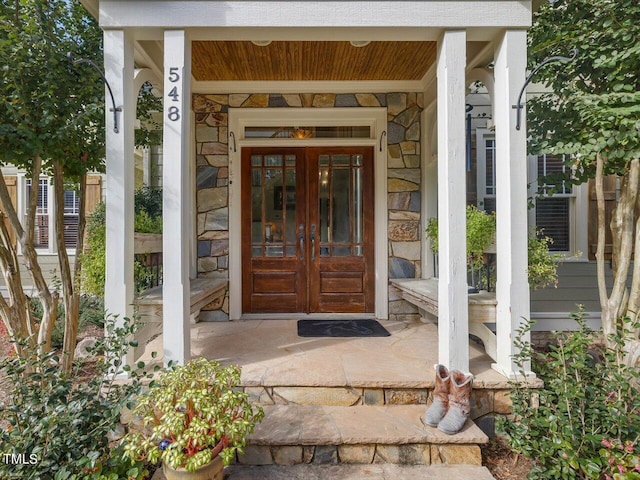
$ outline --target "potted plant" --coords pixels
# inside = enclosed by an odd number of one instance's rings
[[[138,397],[134,413],[142,417],[145,428],[141,431],[130,432],[123,440],[125,447],[125,456],[133,460],[143,460],[155,463],[162,461],[164,474],[168,480],[190,478],[213,480],[222,480],[222,468],[231,462],[237,450],[241,452],[246,443],[246,436],[253,432],[255,425],[263,419],[264,413],[261,408],[250,404],[247,394],[236,389],[240,381],[240,368],[234,365],[224,366],[215,361],[197,358],[182,366],[172,366],[161,373],[158,379],[151,384],[147,392]]]

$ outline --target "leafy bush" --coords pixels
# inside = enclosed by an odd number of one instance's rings
[[[131,344],[127,339],[137,330],[137,324],[126,319],[121,327],[116,327],[113,319],[107,319],[105,338],[97,343],[93,353],[99,359],[96,370],[88,381],[72,382],[81,372],[81,364],[77,361],[71,374],[66,374],[56,367],[60,360],[53,352],[39,357],[35,352],[25,358],[13,358],[0,361],[0,367],[6,374],[12,389],[8,398],[0,411],[0,422],[10,426],[6,429],[0,429],[0,455],[22,454],[35,462],[0,462],[0,478],[16,478],[29,479],[52,478],[61,480],[76,478],[100,478],[99,472],[115,469],[109,452],[107,434],[115,428],[118,422],[121,408],[130,403],[132,396],[140,391],[140,380],[149,376],[142,371],[144,364],[140,363],[136,369],[121,367],[131,374],[132,380],[127,383],[116,383],[111,373],[122,364],[121,359]]]
[[[104,295],[106,254],[106,211],[104,202],[101,202],[90,217],[87,223],[87,248],[82,257],[82,292],[102,297]],[[162,233],[162,189],[143,187],[135,192],[134,202],[135,206],[134,231],[144,233]],[[144,266],[136,263],[133,268],[137,270],[134,278],[140,278],[143,284],[136,287],[136,291],[144,290],[146,283]]]
[[[87,326],[92,325],[100,327],[104,327],[104,315],[105,315],[103,298],[92,295],[82,295],[80,298],[78,331],[82,332]],[[63,345],[64,335],[64,308],[61,302],[58,306],[57,317],[52,331],[51,340],[51,346],[56,349],[61,349]],[[29,306],[35,318],[39,321],[42,319],[43,311],[41,302],[36,298],[31,298]]]
[[[81,279],[82,291],[86,293],[98,296],[104,296],[106,255],[106,208],[104,202],[100,202],[87,221],[86,232],[86,250],[82,254],[82,266]]]
[[[556,346],[551,346],[548,355],[534,354],[529,343],[523,343],[521,334],[516,342],[522,351],[516,358],[521,369],[529,355],[533,358],[535,370],[544,382],[544,387],[538,391],[539,405],[532,408],[531,390],[519,387],[517,383],[511,393],[513,417],[499,419],[498,430],[507,435],[511,447],[514,451],[534,460],[536,464],[528,478],[535,479],[587,479],[622,478],[630,480],[638,477],[632,472],[633,456],[626,457],[606,451],[606,443],[636,449],[640,431],[640,370],[623,365],[623,333],[613,339],[617,347],[610,349],[600,345],[601,337],[586,326],[582,311],[573,315],[579,326],[579,331],[559,333]],[[616,466],[621,462],[628,471],[623,477],[616,477],[614,473],[623,474]]]
[[[134,200],[135,208],[135,213],[145,212],[148,216],[153,218],[162,217],[162,189],[147,186],[143,186],[135,192]]]
[[[551,254],[549,250],[549,245],[554,241],[549,237],[545,236],[541,230],[529,235],[528,242],[528,277],[530,288],[533,289],[543,288],[550,285],[557,286],[558,279],[557,272],[558,262],[565,257],[560,254]]]

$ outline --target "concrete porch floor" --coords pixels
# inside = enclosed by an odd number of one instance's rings
[[[433,365],[438,362],[436,324],[413,321],[380,321],[392,335],[388,337],[354,338],[306,338],[297,336],[297,319],[283,320],[249,320],[226,322],[204,322],[193,325],[191,331],[191,351],[193,357],[203,357],[242,366],[242,386],[336,386],[391,388],[433,388],[435,377]],[[482,346],[470,340],[470,372],[475,375],[474,388],[497,389],[509,388],[508,380],[491,368],[492,359],[485,354]],[[148,359],[151,351],[157,351],[160,359],[162,355],[162,338],[158,337],[147,346],[143,360]]]

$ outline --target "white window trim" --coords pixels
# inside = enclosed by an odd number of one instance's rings
[[[549,198],[569,198],[569,243],[570,249],[567,251],[557,251],[552,253],[566,256],[562,261],[577,262],[588,262],[588,194],[587,183],[582,184],[573,186],[572,193],[568,194],[554,194]],[[537,181],[538,177],[537,170],[538,155],[529,155],[527,164],[529,183],[529,196],[535,200],[537,192]],[[536,223],[536,208],[534,202],[534,207],[529,209],[528,214],[528,223],[532,228]]]
[[[476,168],[476,182],[477,200],[476,204],[479,209],[484,210],[484,198],[486,197],[495,198],[495,193],[492,195],[486,195],[486,144],[485,142],[488,137],[495,141],[495,133],[493,130],[478,128],[476,130],[476,159],[477,163]]]
[[[374,184],[375,212],[374,216],[375,234],[374,259],[375,267],[375,317],[381,319],[388,319],[388,275],[387,206],[387,152],[386,135],[381,134],[387,130],[387,109],[378,107],[314,108],[229,108],[229,133],[233,132],[229,139],[229,313],[231,321],[242,317],[242,281],[241,276],[242,260],[240,248],[235,247],[241,244],[240,208],[241,204],[241,147],[254,146],[325,146],[329,145],[356,146],[368,145],[374,147]],[[246,126],[279,126],[286,125],[322,126],[370,126],[370,138],[346,138],[328,139],[324,138],[294,139],[244,139],[244,130]]]
[[[570,198],[570,215],[569,224],[570,250],[565,252],[553,252],[567,256],[561,261],[582,262],[588,262],[588,192],[587,183],[575,185],[571,194],[555,194],[555,198],[566,197]],[[477,204],[480,209],[485,197],[496,197],[491,195],[486,195],[486,150],[485,139],[490,138],[495,138],[495,131],[488,129],[477,128],[476,133],[476,145],[477,173],[476,177],[477,199]],[[537,160],[538,156],[530,155],[527,162],[529,185],[529,196],[534,198],[537,190]],[[531,228],[535,225],[536,213],[535,207],[528,209],[528,224]]]

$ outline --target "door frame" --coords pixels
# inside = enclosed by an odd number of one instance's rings
[[[387,234],[388,220],[387,197],[387,109],[383,107],[321,108],[284,108],[229,108],[229,130],[228,134],[229,148],[229,316],[230,320],[242,319],[242,294],[241,207],[241,148],[246,147],[272,146],[285,147],[349,146],[374,146],[374,213],[375,315],[377,319],[388,319],[388,238]],[[244,135],[245,126],[281,126],[283,125],[320,126],[370,126],[370,138],[302,139],[246,139]]]

